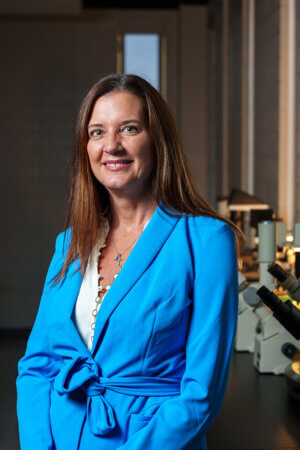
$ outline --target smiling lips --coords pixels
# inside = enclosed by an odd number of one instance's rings
[[[104,164],[105,166],[108,170],[117,171],[127,167],[132,164],[133,161],[127,160],[109,160],[111,161],[106,161]]]

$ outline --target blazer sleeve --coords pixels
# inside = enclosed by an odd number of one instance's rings
[[[121,450],[156,450],[160,448],[166,450],[197,448],[197,442],[205,437],[207,431],[221,409],[227,383],[237,322],[238,298],[237,260],[234,231],[223,221],[222,225],[207,235],[204,244],[195,250],[195,276],[193,294],[193,308],[186,345],[186,366],[181,382],[181,391],[179,396],[166,400],[159,408],[148,423],[129,438],[126,443],[117,448]]]
[[[62,264],[61,249],[60,243],[63,233],[56,238],[55,252],[52,258],[46,277],[38,311],[33,327],[28,340],[25,355],[18,361],[18,376],[16,381],[17,393],[17,413],[18,417],[20,445],[22,450],[46,450],[53,448],[53,442],[49,417],[50,405],[50,396],[51,382],[57,373],[58,369],[57,359],[51,350],[48,339],[46,323],[46,314],[47,302],[53,278],[58,272]]]

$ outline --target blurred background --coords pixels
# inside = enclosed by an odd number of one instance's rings
[[[202,192],[214,208],[240,225],[248,236],[249,242],[241,264],[239,323],[229,383],[223,410],[208,434],[208,449],[248,450],[300,449],[300,384],[298,323],[300,262],[300,182],[297,178],[300,166],[300,2],[295,0],[104,1],[100,0],[0,0],[0,119],[2,235],[2,261],[0,285],[0,323],[1,401],[0,448],[11,450],[19,449],[15,402],[15,383],[18,359],[24,354],[26,341],[35,318],[47,269],[54,250],[55,237],[63,230],[69,191],[69,174],[72,143],[76,117],[82,99],[97,80],[110,73],[135,73],[147,79],[160,91],[174,114],[194,176]],[[293,319],[280,323],[272,314],[271,302],[267,307],[255,293],[263,285],[275,293]],[[270,275],[269,264],[278,264],[284,273],[280,275]]]

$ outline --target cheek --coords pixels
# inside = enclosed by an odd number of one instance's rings
[[[88,142],[87,147],[87,152],[90,162],[96,161],[100,156],[101,158],[101,149],[100,145],[94,142]]]
[[[148,139],[140,144],[140,148],[142,149],[140,153],[140,158],[144,165],[150,168],[151,166],[151,169],[154,163],[154,154],[153,145],[151,141],[150,143]]]

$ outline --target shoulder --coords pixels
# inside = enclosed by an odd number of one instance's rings
[[[208,281],[209,277],[207,271],[211,271],[219,274],[219,278],[224,280],[227,277],[235,276],[238,267],[236,243],[235,233],[232,227],[228,224],[220,219],[202,216],[191,216],[188,218],[189,228],[189,240],[194,258],[194,266],[196,277],[205,273]]]
[[[188,227],[191,235],[195,237],[198,241],[200,243],[204,244],[209,243],[213,240],[235,240],[235,233],[232,227],[222,220],[220,219],[204,216],[187,216],[186,219],[188,223]]]
[[[71,238],[71,234],[72,230],[71,227],[66,230],[58,234],[56,238],[55,248],[56,252],[57,252],[63,255],[64,254],[67,252],[70,242]]]
[[[220,219],[204,216],[190,216],[186,219],[187,221],[189,245],[194,256],[194,259],[202,264],[209,259],[215,262],[211,264],[215,264],[219,262],[220,258],[224,261],[230,260],[235,261],[237,257],[236,238],[233,228],[225,222]]]

